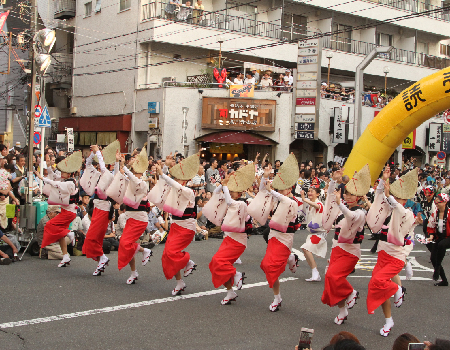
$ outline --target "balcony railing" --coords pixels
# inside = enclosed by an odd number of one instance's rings
[[[55,3],[55,9],[54,18],[62,20],[71,18],[75,17],[76,11],[76,0],[57,0],[53,3]]]
[[[430,68],[442,69],[450,66],[450,59],[442,58],[431,55],[395,48],[391,52],[378,54],[378,57],[396,62],[400,62],[419,65]],[[378,45],[346,38],[336,37],[335,36],[331,37],[327,36],[322,38],[322,47],[339,51],[365,55],[371,52],[373,48],[377,47]]]
[[[417,1],[413,0],[378,0],[379,3],[388,6],[403,10],[408,11],[415,13],[419,13],[433,10],[437,11],[426,14],[425,15],[436,19],[440,19],[446,21],[450,21],[450,16],[448,10],[444,11],[438,11],[443,8],[439,6],[432,5],[426,2]]]
[[[48,69],[46,73],[51,77],[51,83],[56,84],[71,84],[72,82],[73,58],[73,54],[59,53],[53,53],[52,56],[52,62]]]
[[[171,8],[166,2],[158,2],[150,1],[142,5],[141,20],[146,21],[155,18],[162,18],[204,27],[209,27],[258,36],[284,40],[296,40],[315,34],[297,26],[286,27],[274,23],[259,21],[243,16],[234,16],[227,14],[227,10],[213,11],[214,12],[197,10],[183,6],[176,7],[173,13]]]

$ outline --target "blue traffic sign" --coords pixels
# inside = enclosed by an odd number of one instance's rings
[[[36,145],[40,143],[41,140],[41,136],[39,132],[35,132],[34,135],[33,140]]]
[[[446,153],[442,151],[441,151],[437,153],[437,159],[442,160],[444,160],[446,157]]]
[[[51,127],[51,121],[49,112],[47,106],[44,106],[44,107],[40,115],[38,122],[38,127]]]

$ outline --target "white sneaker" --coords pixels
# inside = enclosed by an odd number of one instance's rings
[[[359,292],[356,291],[356,290],[352,290],[354,291],[347,297],[346,301],[346,305],[347,309],[352,309],[356,303],[356,300],[359,299]]]
[[[58,265],[59,269],[61,267],[65,267],[70,265],[70,260],[71,262],[70,256],[69,254],[65,254],[64,256],[63,254],[63,259],[61,261]]]
[[[135,283],[138,279],[138,273],[139,272],[135,271],[131,273],[131,275],[128,279],[126,283],[129,285],[134,284],[135,284]]]
[[[232,301],[236,301],[237,295],[233,290],[229,290],[231,291],[228,291],[227,295],[221,302],[222,305],[230,305]]]
[[[146,248],[144,248],[142,264],[144,266],[149,262],[150,258],[153,254],[151,250]]]
[[[191,260],[190,259],[186,266],[184,270],[184,277],[188,277],[194,270],[196,270],[197,265]]]
[[[172,295],[176,296],[182,294],[180,293],[186,289],[186,285],[182,279],[180,283],[179,281],[176,286],[172,291]]]
[[[297,255],[295,254],[290,254],[288,261],[289,265],[289,268],[292,273],[295,273],[297,269],[298,265],[298,260],[299,260]]]
[[[236,286],[237,290],[241,290],[244,283],[245,276],[245,272],[236,272],[235,276],[234,277],[234,286]]]
[[[233,263],[236,264],[242,264],[242,262],[240,258],[239,258]]]

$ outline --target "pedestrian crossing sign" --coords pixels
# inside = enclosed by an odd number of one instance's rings
[[[44,107],[38,121],[38,127],[51,127],[51,121],[49,112],[47,106],[44,106]]]

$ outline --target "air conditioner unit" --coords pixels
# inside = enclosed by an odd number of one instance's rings
[[[163,77],[162,79],[162,83],[167,82],[174,82],[176,81],[176,77]]]
[[[71,107],[70,110],[70,115],[76,115],[77,113],[77,107]]]

